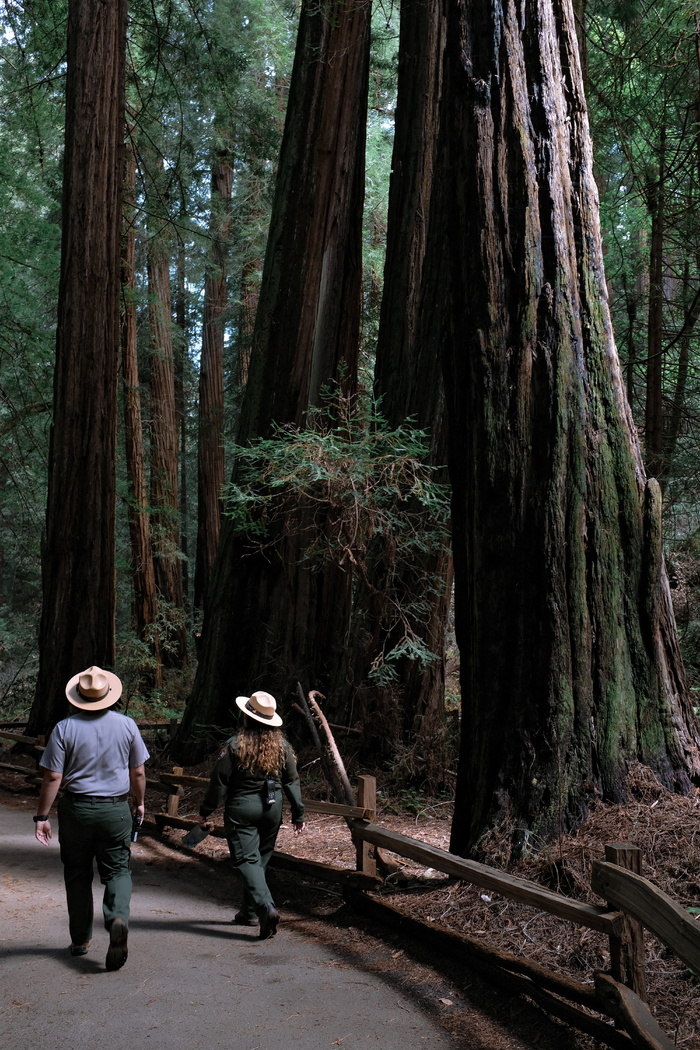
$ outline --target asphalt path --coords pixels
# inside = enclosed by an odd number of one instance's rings
[[[159,843],[145,836],[134,846],[132,860],[134,881],[128,960],[120,971],[108,973],[104,967],[108,936],[101,923],[101,884],[94,879],[95,931],[89,955],[71,958],[56,822],[52,821],[55,836],[48,848],[36,842],[31,811],[0,805],[0,1046],[20,1050],[92,1050],[100,1045],[115,1050],[317,1050],[331,1048],[389,1050],[455,1050],[455,1044],[428,1014],[382,977],[356,969],[312,937],[294,930],[294,921],[283,921],[276,937],[260,942],[256,930],[231,925],[233,902],[214,890],[208,892],[206,869],[165,861]]]

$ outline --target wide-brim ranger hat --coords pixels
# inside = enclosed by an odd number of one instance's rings
[[[71,704],[82,710],[98,711],[108,708],[117,702],[122,692],[122,683],[117,676],[96,666],[92,666],[70,678],[66,688],[66,696]]]
[[[283,724],[283,720],[276,710],[276,700],[272,695],[264,691],[256,691],[250,697],[240,696],[236,697],[236,705],[248,717],[268,726],[278,727]]]

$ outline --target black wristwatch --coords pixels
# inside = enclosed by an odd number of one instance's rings
[[[42,822],[46,821],[50,819],[48,815],[46,816],[35,815],[33,818],[34,823]]]

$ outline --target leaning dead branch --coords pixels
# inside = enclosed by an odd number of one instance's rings
[[[318,703],[318,699],[326,699],[318,690],[311,690],[305,697],[301,684],[297,682],[297,688],[301,703],[292,706],[304,716],[319,753],[323,770],[337,801],[353,806],[357,804],[344,764],[329,724]],[[378,847],[374,850],[376,862],[385,875],[393,874],[402,866],[387,859]],[[357,847],[352,819],[345,819]]]

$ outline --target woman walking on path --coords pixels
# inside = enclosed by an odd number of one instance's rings
[[[282,719],[277,712],[275,698],[263,691],[257,691],[249,697],[236,697],[236,704],[245,716],[240,731],[230,738],[220,753],[211,775],[210,783],[200,809],[200,816],[207,818],[224,801],[224,827],[234,868],[238,870],[243,880],[243,902],[233,921],[239,924],[252,926],[260,924],[260,939],[266,939],[276,933],[279,916],[266,881],[266,868],[274,849],[282,817],[282,790],[290,802],[295,835],[302,833],[304,812],[294,751],[281,730]]]

